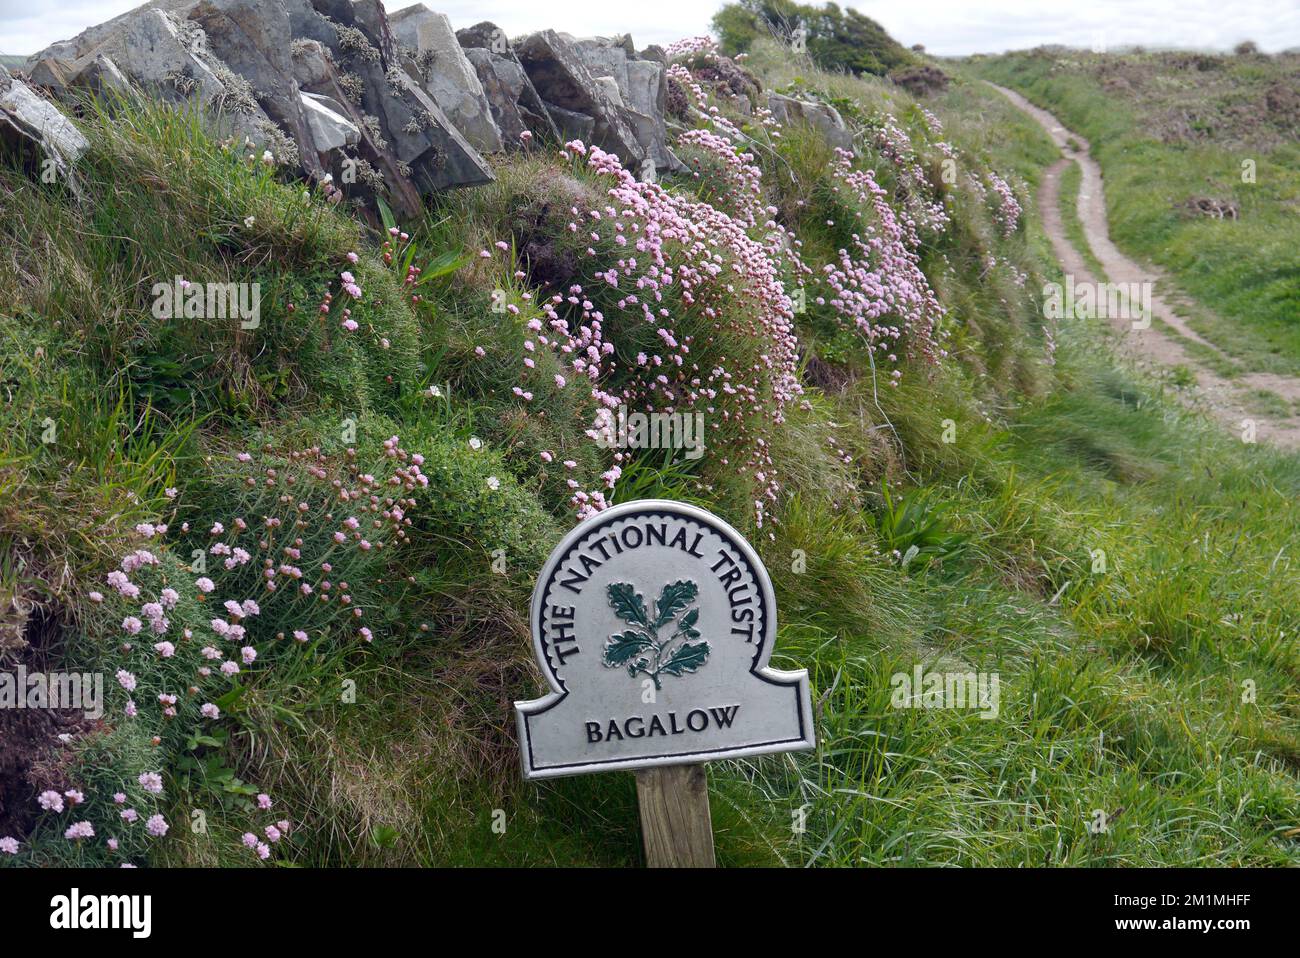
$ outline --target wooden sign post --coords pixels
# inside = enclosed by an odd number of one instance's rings
[[[754,550],[732,527],[703,509],[667,500],[641,500],[618,505],[585,519],[561,541],[544,566],[531,601],[531,625],[535,654],[552,690],[545,698],[515,703],[524,776],[535,779],[617,770],[635,770],[647,863],[652,867],[712,867],[714,859],[705,767],[707,761],[811,748],[815,745],[807,672],[768,669],[776,628],[775,599],[768,574]]]
[[[712,868],[715,864],[705,764],[668,766],[637,770],[636,775],[640,815],[647,865],[653,868]]]

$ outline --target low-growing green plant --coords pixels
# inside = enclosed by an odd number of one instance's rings
[[[954,558],[967,548],[969,536],[952,530],[949,505],[935,501],[934,491],[921,488],[910,490],[897,499],[892,495],[887,482],[881,484],[882,507],[875,525],[882,547],[894,555],[903,569],[924,567],[933,561]]]

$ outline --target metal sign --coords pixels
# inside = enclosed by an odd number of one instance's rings
[[[776,630],[776,605],[769,577],[757,554],[733,527],[702,509],[672,501],[642,500],[621,504],[587,518],[565,537],[544,565],[531,602],[531,626],[536,657],[554,691],[543,699],[515,702],[525,778],[540,778],[690,763],[812,748],[815,743],[807,672],[767,669]]]

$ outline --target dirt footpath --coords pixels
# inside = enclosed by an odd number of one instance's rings
[[[1037,198],[1044,227],[1064,272],[1078,283],[1108,282],[1119,284],[1152,283],[1169,284],[1163,272],[1139,264],[1122,253],[1110,239],[1101,168],[1089,153],[1089,141],[1065,128],[1053,115],[1038,107],[1013,90],[990,84],[1022,111],[1034,118],[1062,151],[1063,158],[1046,170]],[[1180,365],[1193,372],[1207,409],[1236,435],[1242,435],[1245,420],[1254,420],[1257,439],[1292,449],[1300,448],[1300,417],[1270,418],[1248,411],[1239,398],[1242,391],[1265,389],[1293,403],[1300,399],[1300,379],[1263,372],[1248,372],[1230,381],[1209,368],[1185,348],[1184,340],[1221,353],[1217,346],[1192,330],[1158,293],[1151,294],[1151,315],[1174,331],[1176,336],[1152,324],[1148,329],[1134,329],[1131,319],[1111,319],[1124,350],[1140,363],[1163,369]],[[1079,165],[1082,173],[1077,213],[1094,256],[1107,274],[1102,278],[1093,275],[1084,258],[1068,239],[1059,209],[1060,178],[1071,162]]]

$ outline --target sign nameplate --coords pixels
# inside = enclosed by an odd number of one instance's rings
[[[563,539],[544,565],[532,598],[531,626],[535,655],[553,691],[542,699],[515,702],[525,777],[530,779],[698,762],[812,748],[815,740],[807,672],[767,669],[776,630],[775,600],[768,574],[754,550],[731,526],[700,508],[665,500],[638,500],[613,507],[585,519]]]

